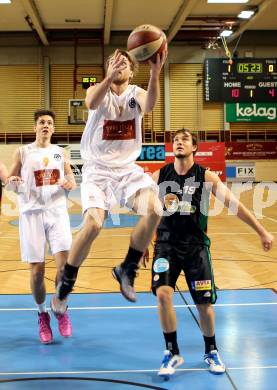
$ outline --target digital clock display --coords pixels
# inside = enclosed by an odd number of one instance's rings
[[[244,59],[235,59],[231,62],[227,59],[206,59],[204,65],[204,75],[205,79],[204,92],[204,97],[205,101],[216,102],[222,101],[227,102],[277,102],[277,59],[252,59],[246,58]]]
[[[240,73],[262,73],[263,69],[263,64],[261,63],[243,63],[239,62],[237,65],[237,72]]]

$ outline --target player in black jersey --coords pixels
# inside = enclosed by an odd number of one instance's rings
[[[185,361],[179,353],[176,330],[176,315],[173,304],[173,295],[177,279],[182,271],[184,271],[189,290],[199,312],[200,324],[205,343],[205,352],[204,359],[212,373],[219,374],[226,372],[218,352],[215,337],[215,318],[212,304],[216,302],[216,294],[210,252],[210,241],[206,233],[207,227],[207,220],[210,192],[223,201],[225,206],[237,211],[237,216],[253,228],[260,237],[264,250],[269,250],[273,242],[273,236],[265,230],[255,217],[234,196],[228,188],[224,185],[216,174],[207,170],[194,162],[193,156],[197,149],[197,138],[187,129],[176,131],[173,143],[173,149],[175,157],[174,163],[168,164],[153,174],[153,179],[159,184],[160,194],[164,204],[164,214],[158,227],[157,231],[152,268],[152,292],[157,295],[159,316],[165,339],[166,349],[159,375],[167,378],[174,373],[176,368]]]

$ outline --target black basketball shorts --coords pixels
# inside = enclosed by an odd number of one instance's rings
[[[175,290],[176,283],[179,276],[182,271],[184,272],[187,284],[195,304],[200,304],[215,303],[217,298],[213,274],[210,251],[208,246],[202,245],[190,246],[179,248],[178,246],[167,243],[156,243],[155,248],[152,266],[152,291],[156,296],[156,288],[163,286],[170,286]]]

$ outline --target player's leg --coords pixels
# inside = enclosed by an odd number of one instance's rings
[[[161,254],[155,253],[152,268],[152,291],[157,297],[159,318],[165,342],[166,350],[165,348],[162,364],[157,375],[167,378],[175,373],[175,369],[182,364],[183,364],[184,360],[180,354],[177,339],[177,321],[176,314],[173,303],[173,297],[175,284],[180,272],[180,268],[172,259],[170,254],[168,255],[165,253]],[[165,245],[168,249],[168,253],[172,252],[172,248],[166,244]]]
[[[209,365],[210,372],[217,374],[221,374],[225,372],[225,367],[221,360],[220,356],[217,349],[215,333],[215,314],[212,304],[216,303],[216,293],[213,274],[210,252],[208,247],[204,246],[200,246],[192,249],[190,254],[191,258],[185,271],[188,286],[189,286],[191,295],[196,305],[199,315],[200,323],[205,345],[204,361]]]
[[[105,210],[98,208],[89,208],[86,212],[84,218],[84,223],[76,238],[73,242],[64,270],[60,283],[58,285],[56,295],[52,297],[51,306],[53,311],[57,314],[61,314],[65,313],[67,306],[67,298],[73,288],[76,281],[79,268],[87,256],[91,247],[92,243],[99,234],[104,222],[106,213]]]
[[[43,343],[50,343],[53,338],[50,323],[50,318],[46,308],[46,291],[44,279],[45,269],[45,261],[44,263],[45,253],[46,239],[44,226],[42,212],[36,211],[34,212],[29,212],[21,214],[19,218],[19,231],[21,255],[22,261],[30,264],[30,285],[33,297],[38,308],[38,315],[39,333],[40,341]]]
[[[128,202],[132,204],[132,209],[141,216],[131,235],[129,249],[124,261],[118,266],[113,269],[113,274],[120,284],[122,294],[130,301],[134,302],[136,301],[136,297],[134,289],[134,281],[139,264],[140,259],[150,243],[153,235],[160,221],[162,213],[162,209],[160,201],[157,195],[152,189],[148,188],[137,191],[133,198]]]
[[[58,321],[58,326],[61,336],[66,337],[71,337],[72,335],[72,325],[68,312],[67,308],[66,311],[62,314],[58,314],[54,313],[54,314]],[[56,278],[55,282],[56,286],[57,287],[61,280],[62,276],[64,272],[64,268],[68,257],[69,252],[67,251],[61,251],[54,254],[54,258],[56,263],[57,269]]]
[[[30,263],[30,285],[33,297],[35,301],[38,308],[38,315],[39,333],[40,341],[45,344],[51,343],[53,339],[52,331],[50,325],[50,316],[46,308],[46,291],[44,278],[45,272],[45,262],[40,262],[36,263]]]

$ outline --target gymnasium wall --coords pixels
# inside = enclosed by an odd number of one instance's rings
[[[8,47],[0,49],[0,82],[4,87],[5,93],[0,93],[0,132],[26,132],[31,131],[33,125],[32,118],[33,111],[46,103],[44,83],[46,75],[43,65],[45,58],[50,62],[50,105],[57,113],[56,131],[60,132],[71,131],[82,131],[83,125],[68,125],[67,121],[68,109],[68,98],[84,98],[86,92],[78,85],[74,91],[73,77],[74,67],[74,46],[66,46],[34,47],[29,46],[19,47]],[[171,131],[184,126],[196,130],[216,131],[224,128],[223,103],[203,103],[203,86],[202,75],[203,69],[202,62],[207,57],[219,57],[224,54],[219,50],[204,50],[197,46],[183,46],[175,45],[170,47],[169,56],[170,98],[170,115]],[[98,46],[79,46],[77,50],[77,80],[80,81],[82,76],[88,73],[97,75],[98,79],[102,80],[102,49]],[[161,77],[161,96],[152,116],[146,119],[150,121],[154,131],[163,131],[165,127],[163,97],[164,99],[164,88],[163,77]],[[255,57],[277,57],[277,46],[242,46],[238,51],[238,56],[244,56],[246,51],[251,51]],[[243,124],[235,124],[230,125],[231,131],[248,130],[277,130],[277,123]],[[149,73],[147,65],[141,65],[139,74],[133,81],[146,88],[148,81]],[[105,57],[114,50],[115,46],[105,47]]]

